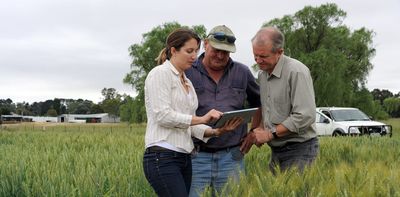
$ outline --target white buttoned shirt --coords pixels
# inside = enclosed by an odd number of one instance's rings
[[[184,75],[188,85],[191,96],[185,91],[184,87],[180,81],[179,71],[172,65],[170,61],[166,60],[162,65],[157,66],[150,71],[145,81],[145,102],[147,117],[147,125],[145,139],[146,148],[147,147],[152,144],[163,142],[166,142],[171,145],[188,153],[192,152],[194,147],[191,136],[195,137],[206,142],[210,138],[204,138],[204,132],[209,126],[203,124],[192,126],[190,126],[192,118],[198,106],[197,96],[190,80]]]

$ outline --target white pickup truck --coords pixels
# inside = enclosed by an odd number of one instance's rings
[[[359,135],[382,136],[387,135],[392,136],[392,126],[377,121],[373,121],[364,113],[360,110],[356,108],[330,107],[321,107],[316,109],[316,124],[317,134],[322,136],[325,135],[332,136],[355,135]]]

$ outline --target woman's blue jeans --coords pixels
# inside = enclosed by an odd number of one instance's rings
[[[153,151],[146,149],[143,160],[143,165],[145,177],[157,194],[158,196],[173,197],[184,197],[188,196],[190,190],[192,174],[192,170],[191,155],[189,154],[181,153],[166,149],[161,151]]]

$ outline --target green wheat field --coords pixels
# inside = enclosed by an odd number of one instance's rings
[[[156,196],[147,182],[142,171],[142,158],[143,154],[145,125],[109,124],[21,124],[17,125],[1,125],[0,130],[0,196],[131,196]],[[217,196],[400,196],[400,119],[391,119],[385,122],[392,125],[394,132],[393,137],[320,137],[320,155],[313,166],[305,170],[304,174],[299,174],[294,171],[289,171],[273,176],[268,170],[268,162],[270,158],[270,151],[267,145],[260,148],[255,147],[245,156],[246,170],[242,175],[241,180],[239,184],[228,183],[223,191]],[[203,196],[211,196],[211,190],[206,190]]]

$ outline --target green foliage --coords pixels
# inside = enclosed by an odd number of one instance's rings
[[[120,105],[119,112],[120,112],[119,117],[120,115],[120,120],[124,122],[131,122],[132,111],[133,105],[132,107],[133,102],[133,98],[129,96],[128,97],[124,99],[124,103]]]
[[[390,97],[385,99],[384,98],[383,105],[384,107],[389,114],[393,117],[400,117],[400,98]]]
[[[146,111],[135,111],[138,110],[145,110],[145,108],[139,107],[135,107],[139,105],[139,101],[138,98],[134,99],[131,97],[129,96],[125,98],[124,102],[125,103],[120,106],[120,115],[121,121],[124,121],[132,123],[137,123],[146,122]]]
[[[118,97],[118,93],[117,93],[115,88],[103,88],[101,92],[101,93],[104,98],[104,100],[113,99],[117,97]]]
[[[144,92],[142,93],[137,95],[132,102],[126,105],[124,105],[125,110],[129,110],[131,113],[129,117],[129,122],[134,123],[139,123],[146,122],[147,118],[146,117],[146,110],[144,102]]]
[[[79,99],[75,100],[71,99],[67,99],[66,102],[67,109],[67,113],[76,114],[89,114],[92,106],[94,104],[92,101],[88,100]]]
[[[380,104],[378,100],[373,100],[373,97],[371,93],[365,88],[364,88],[359,91],[354,92],[354,97],[352,100],[351,106],[358,108],[369,116],[373,117],[373,119],[384,120],[388,119],[390,117],[389,116],[384,110]]]
[[[102,109],[100,104],[93,104],[90,109],[90,113],[93,114],[104,113],[104,110]]]
[[[0,99],[0,115],[8,115],[15,110],[15,105],[12,100],[8,98],[9,99]]]
[[[334,4],[326,4],[318,7],[307,6],[293,15],[287,15],[280,19],[273,19],[262,26],[276,26],[285,34],[286,42],[285,53],[290,56],[299,60],[309,67],[313,78],[314,83],[317,106],[350,106],[352,102],[354,92],[364,87],[369,71],[373,68],[370,59],[375,55],[375,50],[372,46],[372,42],[373,32],[364,28],[352,31],[342,23],[347,14]]]
[[[81,126],[80,131],[69,128],[74,126],[70,125],[65,132],[63,126],[57,126],[55,131],[49,131],[49,127],[46,131],[26,131],[0,132],[0,178],[0,196],[156,196],[143,176],[142,161],[144,142],[143,138],[144,130],[143,126],[103,125],[94,125]]]
[[[114,118],[114,122],[116,119],[116,118],[119,114],[119,110],[122,100],[122,96],[113,88],[103,88],[102,90],[102,94],[104,97],[104,99],[100,104],[101,107],[104,112],[109,114],[110,116]]]
[[[157,196],[144,177],[142,165],[144,142],[145,125],[136,125],[116,124],[108,125],[102,124],[66,125],[50,126],[45,130],[29,129],[35,125],[28,124],[24,125],[12,125],[8,128],[0,127],[0,183],[0,196]],[[268,163],[271,155],[269,147],[265,145],[260,148],[254,147],[245,157],[245,171],[239,183],[228,183],[223,193],[216,196],[400,196],[400,160],[400,119],[391,119],[385,122],[393,126],[394,133],[392,138],[386,137],[320,137],[320,155],[312,167],[305,170],[304,174],[299,174],[294,171],[283,172],[273,176],[268,170]],[[212,196],[209,189],[203,196]]]
[[[161,50],[165,47],[165,43],[168,36],[172,31],[178,28],[183,27],[189,28],[187,26],[183,26],[176,22],[169,22],[154,28],[149,32],[143,34],[143,41],[139,44],[134,44],[129,47],[129,53],[133,60],[131,66],[131,71],[127,73],[124,79],[124,83],[130,84],[135,89],[138,94],[135,98],[133,107],[132,111],[134,114],[134,122],[139,122],[145,120],[140,113],[145,112],[144,99],[144,83],[145,79],[152,68],[156,67],[156,62],[155,60],[158,56]],[[206,31],[205,27],[202,25],[199,25],[191,27],[200,37],[205,37]]]
[[[383,102],[386,98],[393,97],[393,93],[388,90],[384,89],[380,90],[381,89],[375,89],[371,92],[372,96],[373,94],[374,100],[379,100],[381,105],[382,103],[383,105]]]
[[[56,117],[58,115],[56,110],[52,108],[50,108],[47,112],[46,114],[47,116]]]
[[[21,115],[32,115],[32,112],[31,114],[29,103],[21,102],[23,103],[17,103],[16,106],[15,113]]]

